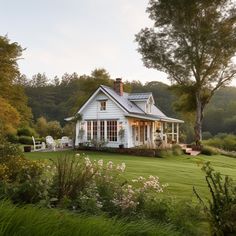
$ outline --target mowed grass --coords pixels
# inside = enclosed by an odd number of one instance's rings
[[[168,186],[163,194],[173,197],[180,198],[186,198],[196,200],[196,198],[192,191],[194,185],[202,197],[206,198],[209,194],[205,180],[205,176],[203,171],[201,171],[201,167],[205,162],[210,161],[213,167],[224,175],[228,175],[236,181],[236,159],[219,155],[209,156],[200,155],[196,157],[191,157],[186,155],[161,158],[141,157],[99,152],[84,152],[92,159],[98,160],[102,158],[105,162],[112,161],[115,163],[120,163],[125,162],[126,166],[126,175],[129,180],[141,176],[146,177],[150,175],[155,175],[160,177],[160,181],[164,184],[168,182]],[[65,155],[73,155],[79,152],[68,151],[63,152],[52,152],[42,153],[38,152],[30,153],[26,153],[25,156],[33,160],[46,160],[53,159]]]

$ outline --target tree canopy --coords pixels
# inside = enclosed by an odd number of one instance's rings
[[[142,55],[143,62],[146,67],[160,70],[168,74],[172,83],[179,85],[179,89],[189,97],[182,100],[186,102],[191,101],[191,109],[195,108],[196,119],[195,124],[195,135],[196,143],[199,144],[201,139],[203,112],[206,106],[209,102],[215,91],[235,78],[236,70],[233,59],[236,51],[236,10],[234,2],[230,0],[150,0],[147,10],[150,19],[154,21],[153,27],[142,29],[136,36],[136,40],[139,45],[138,50]]]
[[[4,127],[6,124],[5,130],[9,130],[9,122],[13,123],[10,130],[14,130],[12,128],[16,128],[16,126],[21,124],[28,123],[32,117],[31,110],[27,105],[27,98],[24,92],[24,89],[22,85],[19,81],[20,77],[20,73],[17,62],[20,58],[22,54],[23,50],[19,44],[15,42],[12,43],[6,36],[0,36],[0,104],[1,102],[0,109],[0,113],[2,113],[0,117],[0,121]]]

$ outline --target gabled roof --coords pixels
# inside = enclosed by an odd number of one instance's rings
[[[100,85],[100,86],[91,96],[80,109],[78,112],[79,113],[83,110],[92,99],[101,91],[109,97],[125,112],[125,116],[130,117],[134,117],[149,120],[154,120],[183,123],[183,121],[181,120],[176,119],[168,117],[162,112],[154,105],[152,105],[152,113],[150,114],[144,112],[139,106],[135,104],[135,101],[148,101],[149,98],[152,97],[152,93],[123,93],[123,96],[118,95],[113,89],[109,87],[104,85]]]
[[[144,111],[138,106],[134,103],[136,102],[134,101],[147,100],[152,96],[152,92],[146,93],[124,93],[123,96],[118,95],[113,89],[107,86],[103,85],[99,86],[114,99],[124,108],[127,112],[126,116],[133,117],[139,117],[143,119],[160,120],[170,122],[174,122],[183,123],[183,121],[178,119],[168,117],[154,105],[152,105],[152,112],[153,113],[149,114]]]
[[[123,96],[118,95],[113,89],[107,86],[103,85],[100,86],[100,87],[111,96],[128,112],[131,113],[133,113],[131,112],[143,114],[143,112],[141,108],[140,108],[134,103],[128,100],[127,98],[129,94],[128,93],[124,93]]]

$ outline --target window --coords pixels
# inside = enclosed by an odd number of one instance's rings
[[[113,141],[111,142],[117,141],[117,121],[113,121],[109,120],[111,121],[108,120],[107,123],[107,137],[108,141]]]
[[[148,139],[148,133],[147,135],[148,130],[148,126],[146,124],[144,127],[144,140],[147,141]]]
[[[106,109],[106,101],[100,101],[100,111],[105,111]]]
[[[138,143],[139,139],[139,129],[137,125],[135,128],[136,129],[135,134],[135,139]]]
[[[97,121],[93,121],[93,139],[97,140],[97,127],[98,129],[97,125]]]
[[[91,140],[91,121],[87,121],[87,140]]]
[[[100,140],[103,140],[101,141],[105,140],[105,121],[100,121]]]

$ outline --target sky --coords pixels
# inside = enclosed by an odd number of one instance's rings
[[[143,27],[147,27],[153,25],[145,11],[148,4],[148,0],[36,0],[23,0],[19,1],[9,0],[0,0],[2,10],[0,16],[0,35],[8,35],[9,40],[18,42],[25,50],[19,64],[21,73],[29,77],[37,73],[44,73],[50,78],[68,73],[76,72],[80,75],[85,74],[89,75],[94,68],[105,68],[109,73],[113,79],[119,77],[123,78],[123,80],[138,80],[144,83],[148,81],[160,81],[168,84],[167,75],[154,69],[149,69],[143,66],[141,56],[137,51],[138,44],[134,42],[135,36]]]

